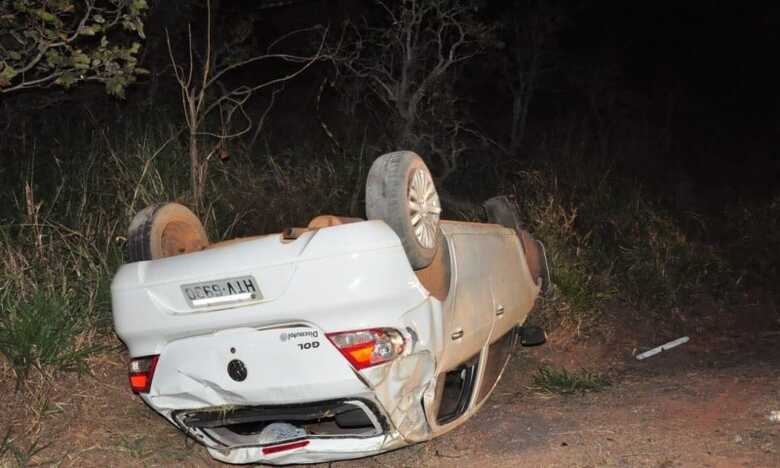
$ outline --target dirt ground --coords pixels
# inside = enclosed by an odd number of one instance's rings
[[[602,326],[586,337],[562,328],[552,334],[547,344],[536,348],[519,348],[493,395],[479,413],[460,428],[432,441],[367,459],[332,463],[334,467],[394,466],[563,466],[567,467],[642,466],[676,467],[681,466],[751,466],[780,467],[780,422],[770,420],[770,412],[780,410],[780,325],[776,309],[757,306],[703,313],[672,314],[664,324],[653,318],[626,319],[619,309],[612,310]],[[10,442],[0,466],[14,466],[27,457],[30,465],[83,466],[218,466],[203,448],[186,440],[183,435],[149,409],[129,391],[126,380],[125,354],[119,348],[91,362],[93,376],[64,376],[51,383],[38,378],[16,393],[8,371],[0,372],[2,397],[0,404],[0,438],[10,430]],[[566,396],[540,394],[529,388],[536,368],[544,364],[603,372],[612,384],[601,392]],[[692,341],[661,355],[640,362],[633,358],[634,353],[686,334]]]

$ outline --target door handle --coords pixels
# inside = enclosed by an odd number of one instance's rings
[[[457,340],[463,337],[464,336],[464,332],[463,329],[458,329],[450,335],[452,340]]]
[[[504,314],[505,310],[504,306],[502,304],[498,304],[496,308],[496,316],[501,316]]]

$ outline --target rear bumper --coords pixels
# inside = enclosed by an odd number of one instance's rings
[[[335,460],[341,460],[366,457],[405,446],[406,442],[396,433],[362,439],[354,438],[330,439],[310,439],[305,446],[288,451],[280,452],[265,456],[262,455],[262,449],[250,447],[232,450],[226,453],[210,448],[208,449],[211,456],[216,459],[226,463],[236,464],[259,463],[274,465],[281,465],[325,462]]]
[[[433,434],[425,414],[424,395],[432,390],[435,358],[431,350],[431,324],[425,321],[431,314],[429,301],[403,315],[394,327],[407,333],[407,327],[414,326],[417,340],[407,337],[409,345],[405,353],[389,363],[356,372],[324,336],[322,330],[313,326],[279,327],[261,330],[245,329],[233,330],[175,341],[162,349],[150,392],[141,396],[145,402],[168,420],[208,448],[213,457],[228,463],[268,463],[273,464],[310,463],[368,456],[431,438]],[[235,382],[226,371],[229,361],[239,359],[246,365],[247,377]],[[282,423],[282,436],[276,437],[273,430],[263,431],[273,423]],[[320,344],[313,350],[300,350],[303,341]]]
[[[427,435],[423,438],[407,439],[397,428],[397,423],[390,419],[389,413],[370,391],[355,397],[293,405],[252,406],[227,408],[221,407],[204,408],[196,410],[158,410],[165,418],[206,447],[212,457],[226,463],[236,464],[259,463],[277,465],[326,462],[330,461],[365,457],[402,447],[433,436],[423,416],[422,422],[425,427],[418,427],[416,432]],[[299,433],[278,437],[264,433],[264,429],[275,423],[293,424]],[[339,410],[343,416],[349,410],[361,412],[354,427],[350,427],[349,421],[339,426],[335,420]],[[423,415],[424,411],[421,399],[411,412]]]
[[[167,417],[191,436],[204,443],[213,457],[225,462],[238,464],[259,462],[273,464],[306,463],[367,456],[405,445],[404,440],[394,428],[377,402],[367,398],[348,398],[291,405],[250,406],[221,410],[217,408],[192,411],[173,411]]]

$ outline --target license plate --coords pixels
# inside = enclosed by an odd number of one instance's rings
[[[202,282],[187,284],[181,286],[182,291],[187,301],[192,308],[198,308],[255,301],[262,299],[262,295],[255,279],[251,276],[238,277]]]

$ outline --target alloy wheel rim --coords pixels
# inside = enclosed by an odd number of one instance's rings
[[[416,239],[421,246],[430,249],[435,247],[441,210],[439,198],[429,173],[423,169],[417,169],[413,174],[410,180],[408,194],[408,205],[410,212],[410,218]]]

